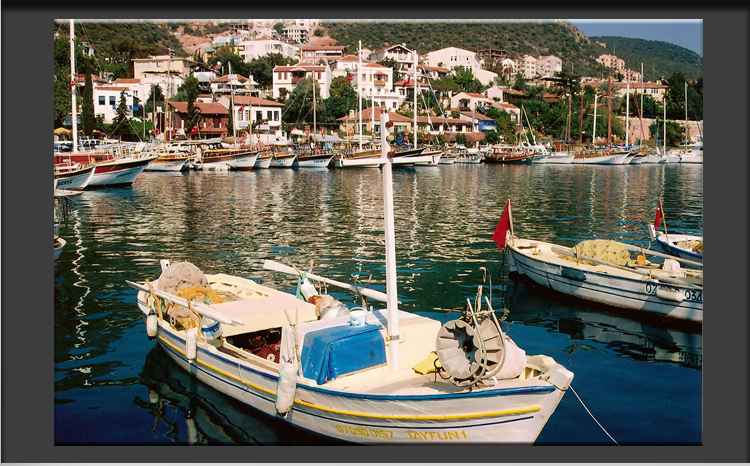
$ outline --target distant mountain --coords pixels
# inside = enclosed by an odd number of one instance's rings
[[[589,39],[606,44],[607,53],[613,54],[624,60],[629,69],[640,71],[642,63],[646,81],[653,81],[673,75],[675,71],[682,71],[689,79],[696,79],[703,75],[703,58],[695,52],[677,45],[661,41],[646,40],[640,39],[610,36],[596,36]]]

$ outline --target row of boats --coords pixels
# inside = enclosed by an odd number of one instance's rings
[[[215,138],[210,140],[182,141],[154,147],[147,143],[117,144],[110,147],[98,146],[93,150],[70,152],[55,152],[55,188],[71,190],[100,187],[130,186],[142,171],[222,170],[245,171],[270,168],[348,168],[381,167],[385,161],[379,147],[347,148],[336,150],[325,150],[309,143],[277,143],[262,147],[255,147]],[[553,148],[540,144],[531,145],[525,142],[519,145],[493,145],[471,148],[458,144],[446,147],[428,146],[415,148],[410,146],[393,151],[391,159],[394,166],[433,166],[457,163],[476,164],[482,163],[561,164],[606,164],[703,163],[703,143],[698,143],[689,150],[674,153],[656,152],[652,153],[641,147],[600,147],[580,145],[572,146],[557,144]]]

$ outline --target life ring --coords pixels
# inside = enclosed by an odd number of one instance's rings
[[[242,131],[241,136],[244,140],[245,137],[246,139],[247,133],[246,131]]]
[[[160,130],[157,128],[156,128],[152,131],[154,131],[154,135],[157,136],[160,134]]]
[[[354,134],[354,130],[353,128],[349,128],[348,133],[348,134],[351,138]]]

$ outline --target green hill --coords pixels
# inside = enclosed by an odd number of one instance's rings
[[[697,79],[703,75],[703,58],[695,52],[671,43],[665,42],[621,37],[605,36],[590,37],[590,40],[605,43],[607,52],[623,59],[627,67],[634,70],[640,71],[642,63],[645,76],[647,81],[653,81],[663,77],[671,76],[677,71],[682,71],[689,79]]]

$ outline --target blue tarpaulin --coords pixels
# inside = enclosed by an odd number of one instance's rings
[[[302,373],[307,378],[314,379],[321,385],[340,376],[360,370],[380,365],[386,364],[385,343],[380,331],[382,325],[350,326],[346,325],[317,330],[307,333],[304,338],[303,347],[300,357]]]

